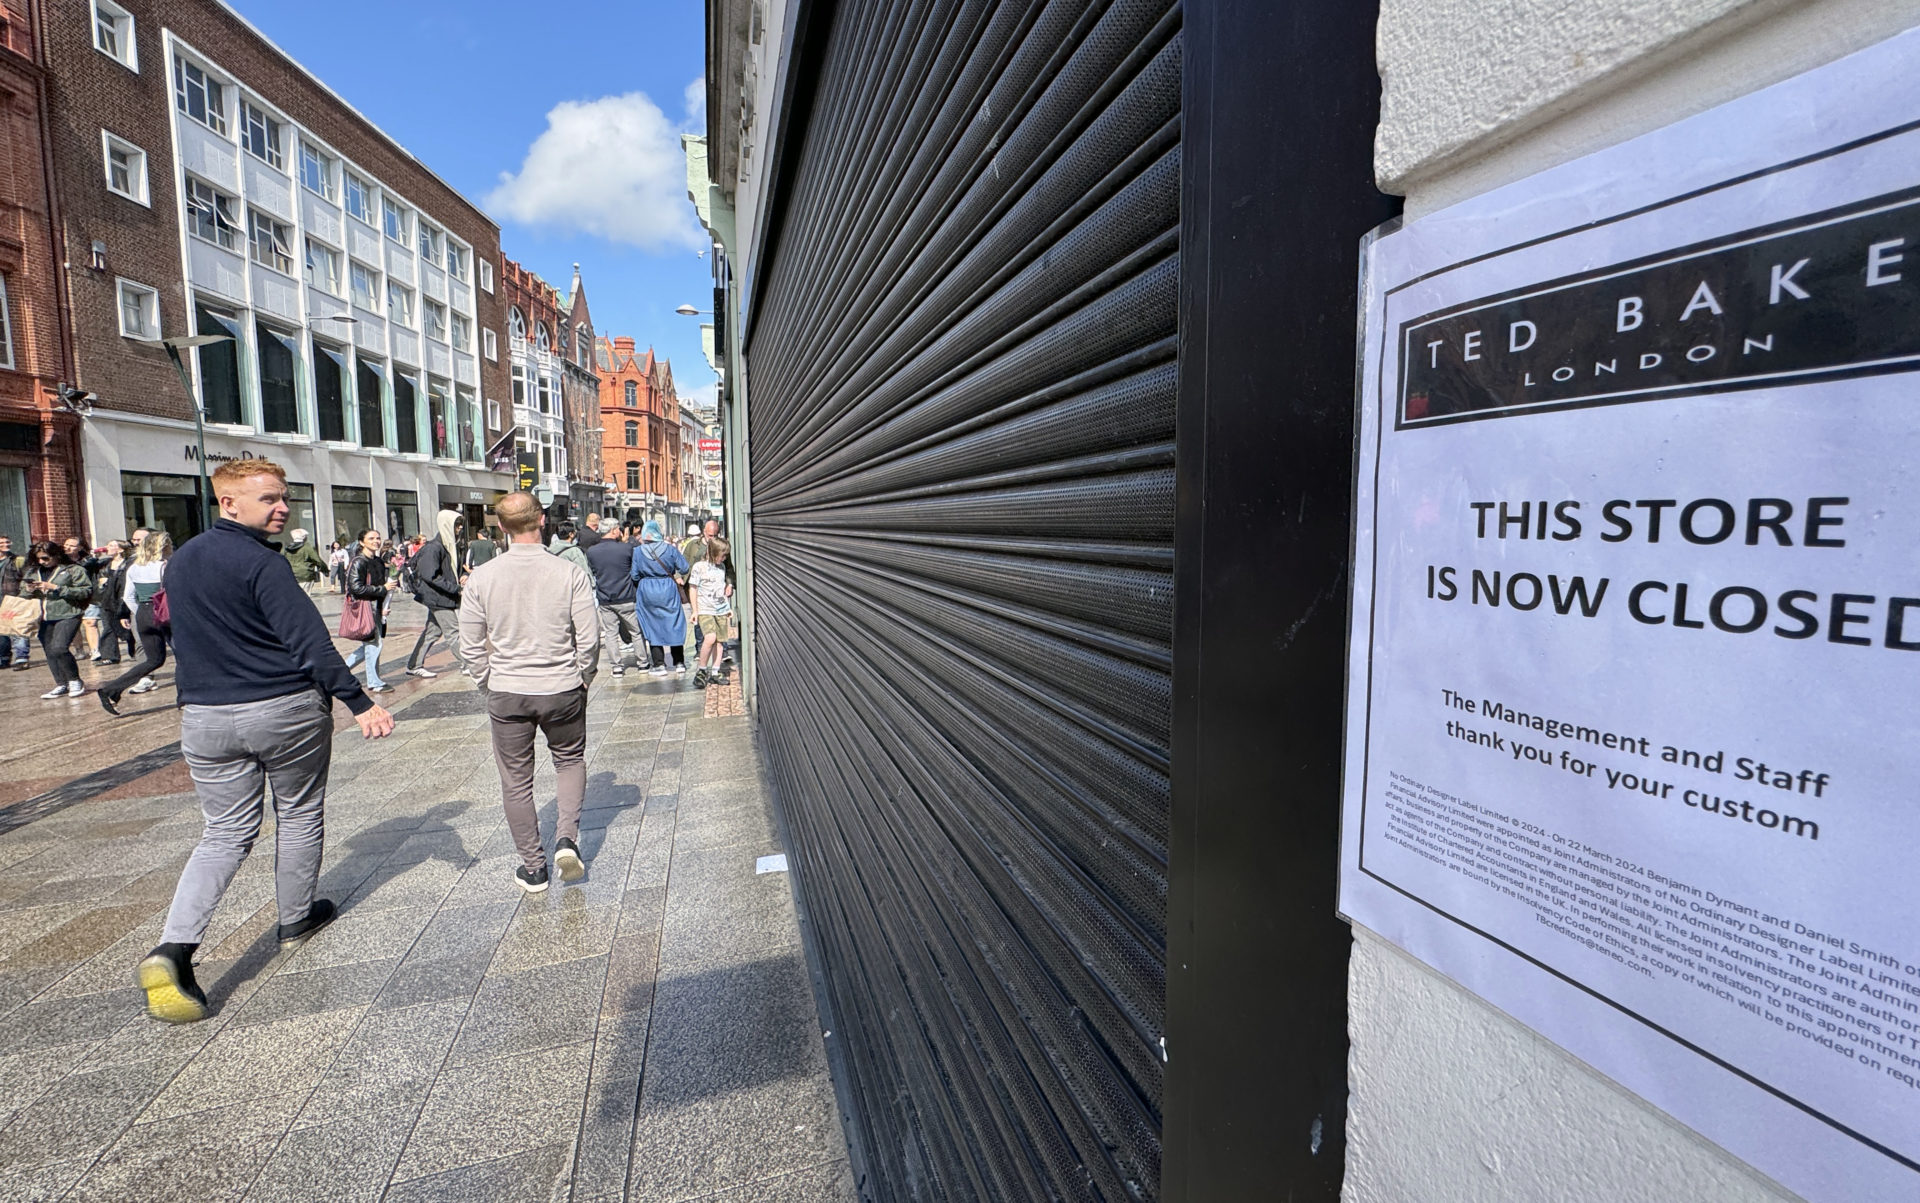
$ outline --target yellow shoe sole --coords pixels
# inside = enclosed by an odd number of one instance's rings
[[[137,972],[137,983],[147,994],[147,1014],[154,1019],[171,1024],[184,1024],[199,1021],[208,1014],[205,1006],[185,993],[179,985],[177,971],[171,962],[163,956],[151,956],[140,962]]]

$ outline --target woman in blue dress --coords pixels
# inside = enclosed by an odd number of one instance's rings
[[[665,540],[659,522],[651,521],[644,525],[640,542],[633,550],[631,577],[637,582],[636,615],[643,635],[650,648],[651,672],[656,675],[667,674],[667,655],[670,648],[674,663],[673,672],[685,675],[685,657],[686,627],[677,578],[682,579],[690,572],[690,567],[681,552]]]

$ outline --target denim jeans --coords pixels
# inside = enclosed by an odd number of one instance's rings
[[[364,661],[366,665],[366,683],[369,688],[385,685],[377,670],[377,665],[382,649],[382,640],[377,639],[359,643],[355,649],[345,657],[345,664],[350,671]]]
[[[13,664],[27,664],[30,659],[31,642],[27,636],[0,637],[0,667],[7,667]]]

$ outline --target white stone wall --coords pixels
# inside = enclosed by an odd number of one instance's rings
[[[1406,197],[1409,219],[1670,123],[1920,25],[1920,0],[1382,0],[1377,49],[1384,93],[1374,163],[1381,188]],[[1797,1197],[1365,929],[1356,928],[1350,975],[1350,1105],[1345,1199],[1350,1203],[1777,1203]]]

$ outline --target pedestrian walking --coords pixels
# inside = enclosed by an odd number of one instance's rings
[[[211,476],[221,518],[178,552],[167,575],[166,592],[179,665],[176,681],[182,710],[180,743],[205,819],[204,833],[181,875],[159,943],[135,970],[152,1018],[171,1023],[193,1022],[207,1015],[207,1000],[194,979],[191,961],[216,908],[259,833],[269,783],[276,817],[274,869],[280,943],[288,944],[324,927],[337,912],[332,901],[314,897],[321,865],[325,797],[333,736],[332,700],[345,702],[367,739],[390,735],[394,722],[347,670],[313,604],[268,539],[282,531],[289,513],[283,469],[269,460],[224,461]]]
[[[699,666],[694,684],[702,688],[710,681],[724,684],[727,679],[722,669],[721,658],[733,614],[733,587],[728,581],[724,564],[730,549],[727,541],[717,536],[704,540],[708,559],[693,567],[688,576],[695,619],[703,640],[699,653]]]
[[[580,812],[584,803],[587,692],[595,672],[599,638],[594,586],[576,564],[546,552],[539,539],[546,518],[535,497],[520,491],[503,497],[494,510],[510,541],[503,555],[473,571],[458,616],[463,653],[485,698],[507,822],[521,861],[514,879],[529,894],[547,890],[550,876],[533,794],[536,731],[544,737],[555,767],[557,798],[553,862],[565,883],[581,879],[586,867],[578,846]]]
[[[0,667],[10,666],[15,670],[24,671],[30,668],[30,632],[36,635],[41,605],[22,594],[24,558],[13,553],[11,538],[0,534],[0,627]]]
[[[600,618],[601,643],[612,661],[612,674],[617,677],[624,675],[626,658],[638,633],[635,617],[635,583],[631,574],[631,549],[626,540],[626,532],[616,525],[609,525],[601,540],[585,552],[595,589],[595,596]]]
[[[364,661],[367,691],[371,694],[392,692],[378,673],[378,663],[383,646],[391,595],[399,583],[389,578],[388,568],[382,556],[382,538],[378,531],[370,528],[361,531],[356,545],[358,552],[348,570],[346,592],[347,597],[369,603],[373,611],[373,631],[344,659],[349,672]]]
[[[457,573],[456,550],[464,521],[456,511],[443,510],[436,513],[436,535],[421,545],[410,561],[414,599],[427,609],[426,618],[407,663],[407,674],[429,679],[437,675],[423,666],[434,642],[446,639],[461,670],[468,671],[459,645],[456,624],[463,589]]]
[[[636,616],[650,649],[650,671],[655,675],[666,675],[669,671],[685,674],[686,613],[682,604],[680,587],[690,567],[677,548],[663,540],[661,527],[657,521],[649,521],[642,527],[641,544],[632,550],[630,575],[636,582]],[[673,666],[671,671],[667,666],[670,649]]]
[[[576,527],[569,521],[562,521],[557,526],[553,539],[548,545],[549,552],[568,560],[573,563],[591,576],[591,568],[586,558],[584,550],[576,541]]]
[[[499,552],[499,547],[495,539],[492,527],[484,527],[481,533],[470,542],[466,555],[465,571],[469,573],[496,557]]]
[[[308,531],[297,528],[288,532],[289,541],[282,552],[294,574],[296,581],[309,590],[327,574],[327,564],[317,551],[310,540]]]
[[[107,559],[94,575],[95,587],[93,603],[88,609],[96,613],[100,635],[98,647],[90,658],[103,664],[118,665],[121,659],[120,647],[123,641],[128,644],[129,656],[137,653],[122,600],[125,583],[125,573],[131,559],[130,548],[120,540],[110,540],[106,546]]]
[[[84,610],[92,598],[93,584],[85,570],[73,562],[63,546],[48,542],[37,543],[28,556],[29,564],[22,574],[21,595],[42,602],[42,613],[37,633],[56,687],[41,696],[43,700],[80,696],[86,691],[79,678],[78,664],[71,649]]]
[[[136,662],[128,671],[101,685],[97,691],[98,700],[108,713],[118,715],[117,705],[124,693],[145,693],[155,688],[154,673],[166,663],[166,625],[155,614],[154,599],[163,587],[165,569],[173,551],[172,539],[165,530],[146,533],[125,570],[121,598],[122,606],[133,614],[132,624],[139,643],[140,653]]]
[[[589,550],[607,536],[607,530],[603,528],[601,515],[596,512],[590,512],[584,517],[582,525],[576,536],[576,542],[583,552]]]

